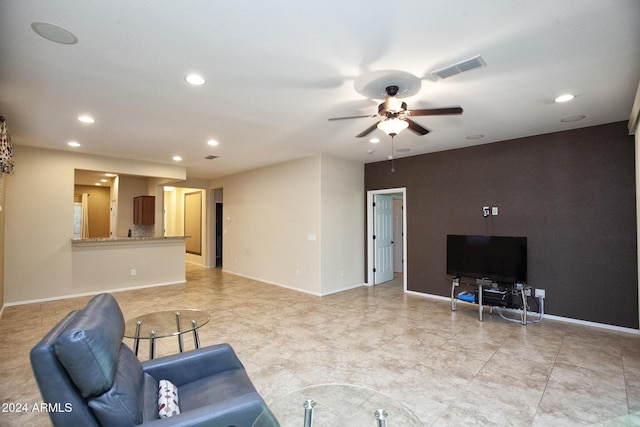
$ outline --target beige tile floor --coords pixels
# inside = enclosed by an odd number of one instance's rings
[[[114,293],[126,318],[160,309],[197,308],[211,312],[211,320],[200,332],[202,345],[229,342],[241,358],[257,388],[267,402],[301,387],[325,383],[359,384],[377,390],[403,402],[428,426],[494,425],[507,426],[640,426],[640,335],[548,320],[525,327],[486,313],[484,322],[478,322],[476,308],[460,304],[457,312],[451,312],[449,302],[403,294],[400,279],[374,287],[363,287],[324,297],[317,297],[225,273],[218,269],[205,269],[190,265],[187,269],[187,284]],[[6,307],[0,321],[0,403],[0,426],[50,426],[48,415],[31,411],[34,404],[41,401],[29,364],[28,351],[45,333],[70,310],[82,307],[90,296],[43,303]],[[157,350],[159,356],[177,351],[177,339],[161,339]],[[26,413],[6,413],[9,403],[28,404]],[[139,357],[146,360],[147,346],[142,343]],[[193,339],[185,336],[186,349],[193,348]]]

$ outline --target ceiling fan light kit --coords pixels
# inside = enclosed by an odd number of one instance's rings
[[[388,135],[394,136],[398,134],[409,126],[408,122],[404,120],[396,118],[386,119],[381,121],[377,123],[377,127],[383,131]]]

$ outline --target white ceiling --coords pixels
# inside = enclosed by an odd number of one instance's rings
[[[411,109],[463,106],[463,116],[417,117],[413,119],[433,132],[422,137],[405,130],[395,138],[395,148],[411,150],[394,154],[399,157],[607,123],[628,120],[640,77],[640,0],[567,0],[345,1],[325,0],[219,1],[131,0],[70,2],[62,0],[0,0],[0,114],[6,117],[14,145],[25,145],[173,164],[172,156],[179,154],[190,178],[212,178],[321,152],[366,163],[386,159],[390,152],[390,138],[377,129],[372,135],[383,139],[375,145],[354,136],[375,122],[373,117],[329,122],[330,117],[376,113],[379,100],[366,99],[355,90],[354,82],[380,70],[398,70],[418,76],[422,85],[418,94],[404,99]],[[78,44],[64,45],[43,39],[31,29],[32,22],[46,22],[62,26],[77,36]],[[487,65],[443,80],[434,79],[433,71],[480,54]],[[208,83],[197,88],[186,84],[183,77],[194,71],[204,76]],[[570,103],[555,104],[553,98],[567,92],[577,95]],[[93,115],[97,122],[89,126],[76,120],[81,113]],[[585,120],[563,123],[560,119],[585,114]],[[65,144],[72,139],[83,144],[74,150]],[[211,137],[221,142],[216,148],[206,145]],[[484,134],[481,140],[468,140],[466,136]],[[203,159],[208,155],[220,156],[214,160]]]

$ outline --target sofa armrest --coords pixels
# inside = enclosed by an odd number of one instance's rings
[[[234,397],[224,402],[214,403],[167,418],[153,420],[144,423],[140,426],[157,427],[200,427],[223,426],[251,426],[263,411],[270,411],[267,406],[257,392]],[[280,427],[273,416],[266,420],[272,420],[273,427]]]
[[[232,348],[229,344],[219,344],[206,347],[142,362],[143,371],[151,376],[156,380],[168,380],[177,386],[183,385],[204,377],[216,374],[222,372],[235,369],[245,369]]]

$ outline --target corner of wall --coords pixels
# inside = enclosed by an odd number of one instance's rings
[[[636,220],[637,242],[640,242],[640,226],[638,226],[640,223],[640,191],[639,193],[640,185],[640,132],[635,132],[635,157],[636,191]],[[638,283],[638,320],[640,326],[640,247],[637,247],[638,267],[638,273],[637,277]],[[640,99],[640,96],[637,98]]]
[[[5,192],[4,189],[6,181],[5,180],[4,173],[0,173],[0,318],[4,308],[4,253],[5,231],[5,209],[4,196]]]

